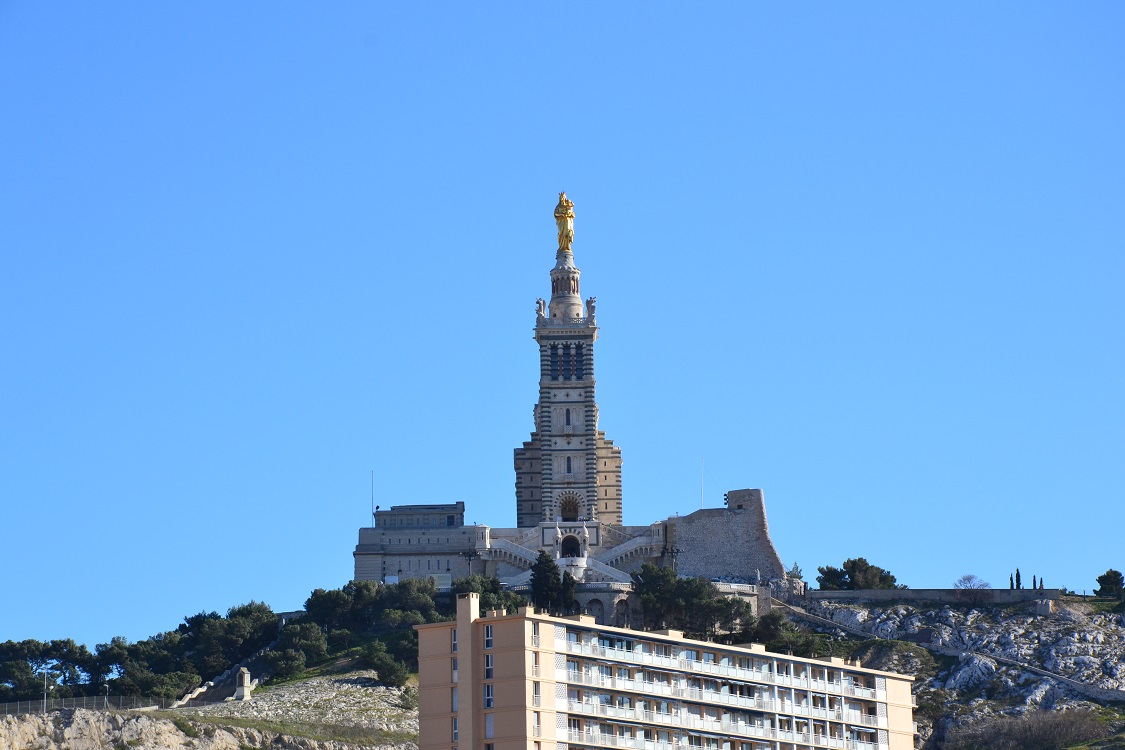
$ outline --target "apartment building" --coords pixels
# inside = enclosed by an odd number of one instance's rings
[[[674,630],[650,632],[603,626],[587,616],[556,618],[523,607],[516,614],[480,613],[477,594],[459,595],[456,621],[415,626],[419,636],[419,750],[597,750],[601,748],[632,748],[636,750],[791,750],[823,747],[862,750],[903,750],[914,747],[912,677],[869,669],[838,659],[809,659],[768,652],[762,645],[728,646],[689,639]]]

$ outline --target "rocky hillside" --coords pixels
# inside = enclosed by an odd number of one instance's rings
[[[290,683],[254,692],[253,701],[225,703],[160,712],[98,712],[79,710],[0,718],[0,748],[15,750],[129,750],[247,750],[254,747],[281,750],[416,750],[417,714],[412,693],[378,686],[373,673],[360,671]]]
[[[918,721],[925,748],[939,748],[944,737],[956,727],[995,715],[1018,716],[1035,709],[1060,710],[1089,709],[1112,715],[1116,691],[1125,690],[1125,614],[1100,612],[1082,603],[1066,603],[1050,614],[1038,615],[1026,607],[984,608],[936,607],[929,609],[904,605],[876,606],[819,602],[809,607],[808,612],[852,630],[899,642],[894,644],[873,642],[861,659],[869,666],[917,675]],[[905,641],[922,641],[935,648],[931,654]]]

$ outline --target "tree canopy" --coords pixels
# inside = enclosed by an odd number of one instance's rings
[[[1111,568],[1096,579],[1099,587],[1095,592],[1095,596],[1122,598],[1125,590],[1125,577],[1121,572]]]
[[[98,644],[93,652],[70,639],[42,642],[34,640],[0,643],[0,701],[20,700],[42,695],[44,673],[50,683],[52,695],[58,698],[99,694],[108,686],[116,694],[177,697],[188,689],[214,676],[272,641],[277,633],[277,617],[267,605],[255,601],[229,609],[225,617],[213,611],[187,616],[177,628],[135,643],[116,636],[107,643]]]
[[[645,626],[651,628],[672,628],[696,635],[710,635],[721,629],[730,632],[754,624],[751,605],[742,599],[722,597],[707,578],[678,578],[671,569],[644,562],[640,571],[632,573],[633,589],[641,606]]]
[[[841,568],[828,566],[818,567],[819,574],[816,579],[820,590],[849,590],[906,588],[906,586],[897,584],[895,576],[879,566],[871,565],[864,557],[845,560]]]

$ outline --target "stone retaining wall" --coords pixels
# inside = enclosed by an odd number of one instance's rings
[[[901,603],[927,602],[971,606],[985,605],[1000,606],[1046,600],[1060,600],[1062,591],[1055,589],[976,589],[972,590],[954,589],[866,589],[849,591],[833,590],[808,590],[804,596],[807,601]]]

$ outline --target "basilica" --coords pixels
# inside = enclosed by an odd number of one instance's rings
[[[449,587],[453,579],[473,574],[493,575],[513,587],[528,585],[531,565],[544,550],[579,581],[578,600],[600,624],[627,625],[631,621],[627,599],[632,573],[646,562],[672,567],[681,576],[705,576],[731,592],[755,600],[769,588],[785,585],[785,570],[769,536],[762,490],[754,489],[728,491],[725,508],[705,509],[639,526],[623,526],[622,450],[600,430],[595,386],[596,298],[581,299],[580,272],[573,257],[574,205],[563,192],[554,211],[558,244],[550,279],[550,300],[537,299],[534,335],[538,348],[540,373],[534,432],[514,451],[516,528],[497,528],[481,524],[466,525],[464,502],[397,506],[375,512],[372,527],[361,528],[354,554],[354,579],[391,583],[408,578],[431,577],[439,587]]]

